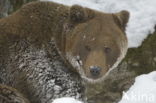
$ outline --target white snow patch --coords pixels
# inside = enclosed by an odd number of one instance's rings
[[[53,1],[59,3],[66,4],[64,5],[69,5],[78,4],[87,7],[104,12],[108,12],[113,13],[118,12],[122,10],[127,10],[131,13],[130,18],[126,31],[128,38],[129,43],[129,47],[137,47],[141,45],[142,41],[146,38],[149,33],[153,33],[154,31],[154,27],[156,23],[156,0],[40,0],[43,1]]]
[[[59,98],[54,100],[52,103],[83,103],[79,101],[74,99],[75,98],[67,97],[62,97],[64,98]]]
[[[135,82],[133,86],[125,93],[123,93],[123,95],[122,100],[118,103],[156,103],[156,71],[155,71],[151,73],[144,75],[146,74],[137,77],[135,80]]]

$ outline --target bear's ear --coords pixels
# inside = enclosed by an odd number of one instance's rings
[[[84,8],[78,5],[73,5],[70,9],[70,20],[76,23],[78,23],[83,22],[92,18],[93,16],[93,11],[87,8]]]
[[[129,18],[130,15],[128,11],[127,11],[124,10],[120,12],[115,14],[114,15],[115,22],[124,30],[125,30],[125,28],[128,22]]]

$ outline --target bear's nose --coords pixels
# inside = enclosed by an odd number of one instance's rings
[[[101,69],[100,67],[96,66],[92,66],[91,65],[90,70],[91,75],[95,77],[100,75]]]

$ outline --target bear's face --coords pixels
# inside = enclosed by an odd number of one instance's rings
[[[80,19],[79,17],[78,17],[74,19],[74,16],[72,16],[72,20],[80,23],[74,25],[73,29],[68,32],[67,33],[65,48],[66,58],[71,65],[77,70],[84,79],[91,82],[95,82],[101,80],[106,76],[107,76],[109,72],[117,66],[121,61],[125,55],[127,50],[127,40],[126,36],[124,32],[125,26],[128,20],[128,12],[124,11],[121,12],[116,14],[106,14],[98,12],[92,11],[83,12],[83,13],[84,14],[80,15],[82,11],[76,15],[75,16],[81,15]],[[86,13],[91,13],[91,15],[85,14]],[[84,10],[87,9],[86,7]]]

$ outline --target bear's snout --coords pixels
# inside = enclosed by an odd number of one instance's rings
[[[91,66],[89,69],[92,76],[94,77],[98,77],[100,75],[101,69],[100,67],[96,66]]]

